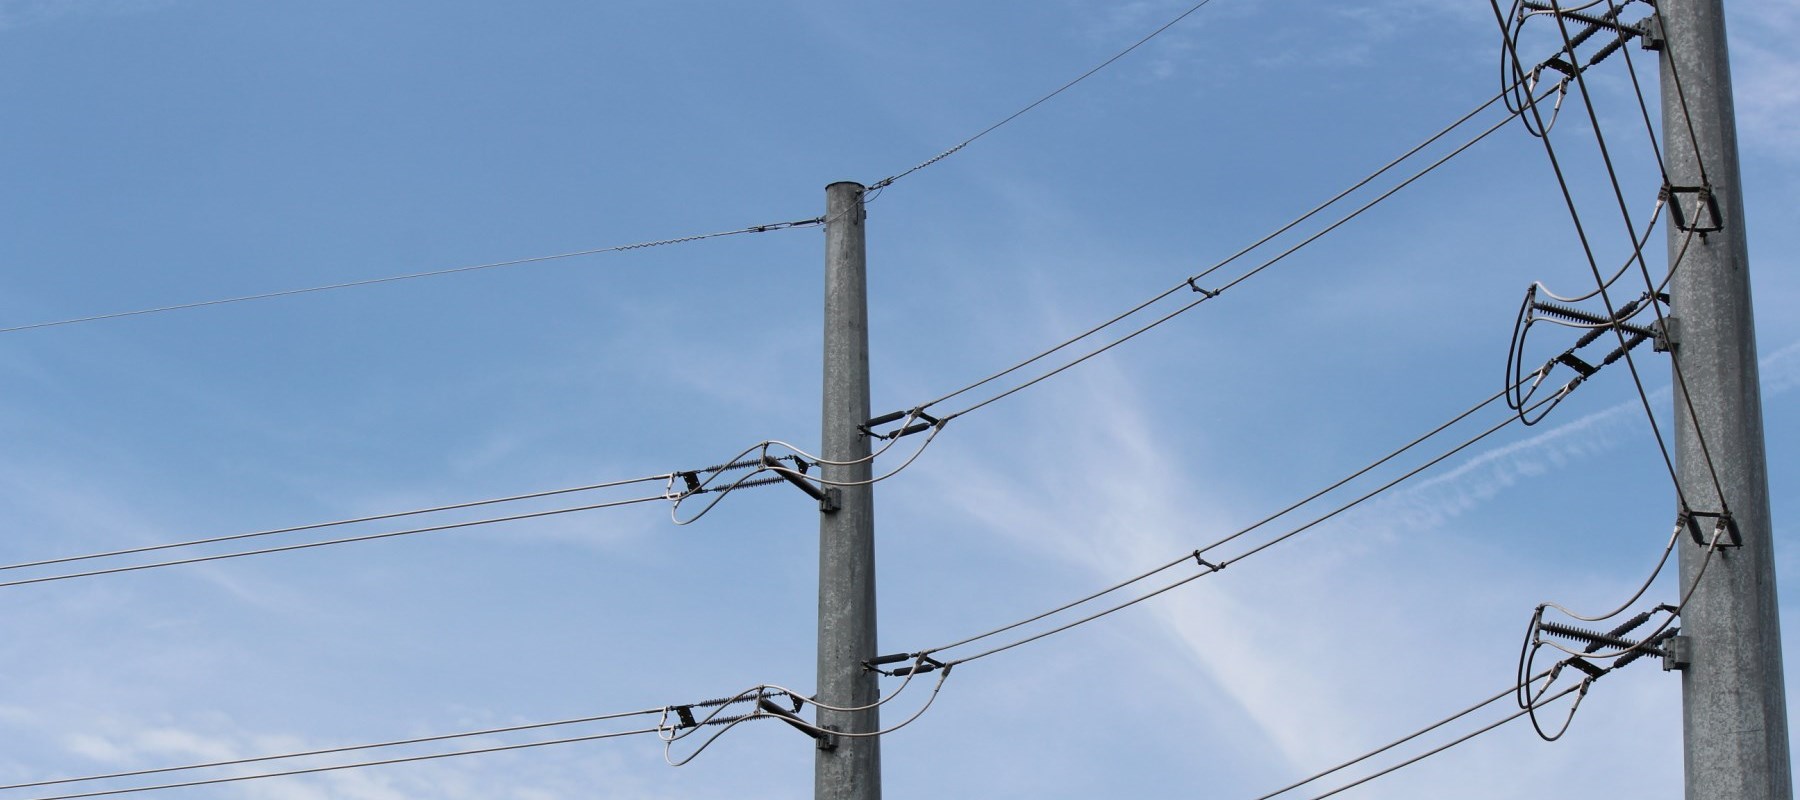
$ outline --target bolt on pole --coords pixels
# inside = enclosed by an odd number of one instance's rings
[[[863,668],[863,662],[877,656],[873,509],[871,443],[860,427],[870,418],[864,186],[850,181],[827,186],[824,364],[822,423],[822,476],[838,494],[835,511],[821,513],[818,639],[818,725],[845,735],[879,730],[877,673]],[[821,800],[880,800],[879,738],[835,735],[820,739],[815,762],[815,797]],[[826,706],[847,708],[870,707],[854,711],[831,711]]]
[[[1682,614],[1683,634],[1690,639],[1691,661],[1682,674],[1686,798],[1694,800],[1791,800],[1792,790],[1759,380],[1748,273],[1748,258],[1722,0],[1662,0],[1657,4],[1663,36],[1661,63],[1663,129],[1671,204],[1681,204],[1669,225],[1675,406],[1676,457],[1682,496],[1693,512],[1729,513],[1743,546],[1718,549],[1707,563],[1707,548],[1684,536],[1680,554],[1682,587],[1694,586]],[[1711,539],[1715,517],[1696,517],[1705,538]]]

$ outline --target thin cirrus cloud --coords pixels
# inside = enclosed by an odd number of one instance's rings
[[[1428,530],[1469,512],[1525,480],[1546,475],[1579,461],[1598,457],[1639,436],[1649,436],[1640,401],[1634,398],[1572,420],[1526,439],[1484,450],[1449,470],[1400,489],[1375,503],[1358,521],[1392,520],[1405,530]],[[1759,363],[1766,402],[1786,394],[1800,384],[1800,340],[1762,358]],[[1667,408],[1672,393],[1666,385],[1649,392],[1653,407]]]
[[[1201,542],[1193,535],[1195,508],[1233,516],[1228,499],[1196,497],[1198,479],[1181,480],[1177,460],[1151,435],[1153,414],[1134,399],[1126,376],[1100,366],[1080,381],[1081,404],[1098,424],[1059,441],[1059,458],[1027,460],[1036,467],[1009,471],[962,456],[946,457],[936,476],[961,489],[946,496],[980,499],[957,509],[989,531],[1106,580],[1137,572]],[[1157,625],[1216,686],[1230,686],[1229,696],[1292,770],[1315,767],[1345,753],[1344,742],[1370,736],[1370,710],[1345,697],[1358,678],[1343,671],[1326,676],[1308,662],[1291,659],[1291,642],[1329,638],[1331,631],[1315,630],[1310,609],[1334,596],[1368,591],[1357,578],[1334,574],[1335,554],[1308,551],[1285,569],[1314,576],[1315,580],[1289,579],[1280,591],[1225,580],[1201,582],[1147,604]],[[1348,516],[1307,537],[1338,541],[1345,530],[1358,530],[1358,537],[1433,529],[1474,512],[1524,482],[1544,479],[1607,454],[1647,434],[1640,403],[1635,398],[1585,415],[1526,438],[1481,450],[1442,472],[1378,498],[1367,512]],[[1794,342],[1761,359],[1766,399],[1773,400],[1800,386],[1800,342]],[[1080,466],[1123,462],[1141,465],[1129,473],[1095,473]],[[1043,489],[1073,483],[1086,487],[1079,497]],[[1651,399],[1666,408],[1670,391],[1664,386]],[[1204,593],[1202,601],[1176,599],[1178,594]],[[1132,509],[1127,522],[1117,509]]]
[[[1732,74],[1740,137],[1745,147],[1791,162],[1800,160],[1800,63],[1793,59],[1787,46],[1800,32],[1800,9],[1784,3],[1737,3],[1732,9],[1742,15],[1730,30],[1734,66]]]

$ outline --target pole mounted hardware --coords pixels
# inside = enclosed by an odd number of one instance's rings
[[[1635,36],[1641,34],[1641,30],[1634,26],[1621,23],[1616,20],[1617,15],[1623,10],[1623,6],[1615,6],[1603,14],[1598,16],[1560,8],[1556,3],[1546,3],[1529,0],[1523,4],[1524,8],[1533,11],[1547,12],[1579,22],[1597,29],[1606,29]]]
[[[1651,328],[1656,334],[1653,340],[1653,349],[1657,352],[1674,352],[1680,341],[1680,329],[1679,320],[1672,316],[1667,316],[1653,324]]]
[[[1638,310],[1641,301],[1633,301],[1619,308],[1612,317],[1590,312],[1562,304],[1544,301],[1532,301],[1531,306],[1532,310],[1545,316],[1598,326],[1576,346],[1580,347],[1590,343],[1603,331],[1615,327],[1631,334],[1652,338],[1655,336],[1654,330],[1622,321]]]
[[[1678,561],[1685,594],[1681,615],[1688,653],[1674,652],[1668,663],[1681,667],[1685,797],[1712,800],[1790,800],[1794,796],[1765,435],[1752,308],[1752,261],[1747,240],[1724,0],[1655,0],[1663,41],[1659,54],[1663,178],[1670,205],[1667,246],[1672,314],[1684,320],[1676,359],[1672,359],[1673,421],[1672,449],[1679,497],[1704,499],[1717,514],[1687,511],[1690,539],[1678,539]],[[1701,542],[1699,518],[1712,517],[1712,537]]]
[[[862,661],[863,670],[875,672],[891,677],[897,677],[930,673],[940,669],[948,671],[951,665],[944,663],[924,653],[898,653]],[[910,665],[888,670],[881,669],[882,665],[898,663],[912,660]]]
[[[1587,653],[1592,654],[1606,647],[1614,647],[1622,650],[1639,651],[1649,655],[1664,656],[1664,651],[1658,646],[1656,637],[1650,640],[1634,640],[1610,633],[1603,633],[1550,621],[1541,621],[1537,627],[1545,634],[1588,644]]]
[[[1662,50],[1666,41],[1660,17],[1654,13],[1637,23],[1640,33],[1640,47],[1645,50],[1656,51]]]
[[[1659,194],[1660,198],[1667,201],[1677,230],[1705,234],[1723,230],[1724,224],[1717,197],[1709,185],[1681,186],[1665,184]],[[1683,201],[1684,196],[1692,196],[1695,207],[1691,216],[1684,210]]]
[[[819,485],[826,487],[819,518],[818,675],[814,730],[835,731],[814,753],[814,800],[881,800],[879,677],[863,669],[862,662],[877,653],[876,570],[871,437],[863,430],[874,415],[870,407],[865,187],[849,181],[826,186],[825,299]]]
[[[892,412],[872,418],[857,428],[862,435],[872,438],[890,440],[930,430],[948,422],[948,418],[941,419],[928,414],[921,408]],[[874,428],[901,420],[919,420],[905,425],[898,429],[884,433],[876,433]]]
[[[1582,29],[1569,37],[1563,48],[1570,58],[1552,57],[1541,63],[1541,68],[1553,69],[1572,79],[1580,72],[1599,63],[1621,48],[1632,39],[1648,37],[1647,20],[1654,19],[1654,14],[1636,22],[1621,22],[1618,18],[1627,5],[1616,5],[1598,15],[1562,8],[1555,2],[1546,3],[1528,0],[1521,5],[1521,13],[1532,14],[1550,14],[1562,19],[1571,20],[1582,24]],[[1575,50],[1602,31],[1613,32],[1613,39],[1593,52],[1579,68],[1574,65],[1581,60],[1575,54]]]
[[[803,701],[795,697],[795,709],[790,711],[777,705],[767,697],[760,697],[757,702],[757,711],[781,720],[816,741],[818,749],[828,751],[837,749],[836,737],[807,724],[797,713]]]
[[[1668,638],[1664,643],[1663,671],[1685,671],[1692,663],[1692,642],[1690,637],[1677,635]]]
[[[795,456],[793,460],[798,469],[788,467],[781,462],[779,458],[771,457],[766,454],[762,456],[761,467],[773,472],[801,490],[819,503],[821,513],[830,514],[839,510],[841,506],[839,490],[835,487],[815,485],[813,481],[806,477],[809,463]]]
[[[1717,546],[1723,548],[1739,548],[1744,545],[1739,527],[1729,511],[1721,512],[1708,512],[1685,510],[1680,516],[1693,541],[1697,546],[1706,547],[1712,542],[1718,540],[1718,534],[1726,534],[1730,538],[1718,542]],[[1701,530],[1698,518],[1710,518],[1715,520],[1713,531],[1714,536],[1709,539]]]

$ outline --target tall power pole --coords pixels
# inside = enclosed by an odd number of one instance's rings
[[[1662,0],[1657,4],[1663,35],[1661,66],[1663,125],[1671,204],[1679,204],[1670,231],[1672,323],[1677,461],[1681,493],[1708,542],[1723,514],[1736,533],[1721,532],[1721,544],[1742,543],[1707,554],[1707,547],[1684,536],[1680,557],[1683,587],[1694,586],[1681,617],[1690,660],[1682,676],[1686,797],[1693,800],[1791,800],[1792,791],[1758,370],[1753,327],[1746,238],[1722,0]]]
[[[818,725],[843,733],[868,733],[879,729],[878,709],[831,711],[823,706],[846,708],[870,706],[878,699],[877,674],[861,666],[877,655],[873,510],[869,437],[860,429],[870,418],[865,236],[864,185],[841,181],[827,186],[824,366],[822,425],[822,475],[837,494],[821,517],[818,640]],[[815,764],[815,797],[821,800],[880,800],[879,738],[837,735],[820,739]]]

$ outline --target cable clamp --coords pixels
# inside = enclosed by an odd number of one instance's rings
[[[1679,230],[1703,234],[1722,230],[1724,225],[1716,196],[1709,185],[1691,186],[1676,186],[1665,184],[1659,193],[1659,199],[1667,201],[1675,224]],[[1694,214],[1691,220],[1683,209],[1681,195],[1693,195],[1695,204]]]
[[[866,436],[879,439],[890,440],[926,431],[944,424],[949,418],[942,419],[926,414],[922,407],[901,411],[891,412],[871,419],[858,427],[858,431]],[[922,421],[909,424],[899,429],[885,433],[875,433],[873,428],[903,419],[916,419]]]
[[[882,656],[861,662],[863,670],[877,672],[885,676],[894,677],[929,673],[941,669],[948,670],[950,666],[922,652],[920,653],[904,653]],[[896,668],[892,670],[880,669],[881,665],[910,661],[914,662],[910,665]]]
[[[1192,291],[1203,294],[1207,300],[1217,297],[1224,290],[1210,290],[1200,287],[1196,282],[1198,276],[1190,277],[1186,282]]]
[[[1713,541],[1718,541],[1720,534],[1727,534],[1730,539],[1718,542],[1717,547],[1738,548],[1742,546],[1741,532],[1729,511],[1717,512],[1705,512],[1688,509],[1682,511],[1679,517],[1679,524],[1685,525],[1695,545],[1706,547]],[[1711,539],[1702,533],[1698,518],[1714,518],[1713,535]]]
[[[1596,665],[1578,656],[1572,656],[1564,662],[1585,673],[1593,679],[1597,679],[1604,676],[1607,670]]]
[[[948,671],[949,665],[925,655],[920,655],[914,665],[894,669],[887,674],[895,677],[928,673],[942,669]]]
[[[1209,569],[1214,572],[1222,571],[1228,564],[1228,562],[1222,561],[1216,564],[1203,559],[1201,550],[1195,550],[1192,555],[1198,565]]]
[[[1583,378],[1590,377],[1599,370],[1571,353],[1563,353],[1556,358],[1556,362],[1572,368]]]
[[[885,670],[878,669],[882,665],[896,663],[911,660],[916,656],[912,653],[897,653],[865,660],[860,663],[865,671],[872,671],[879,672],[885,675],[890,674]]]

